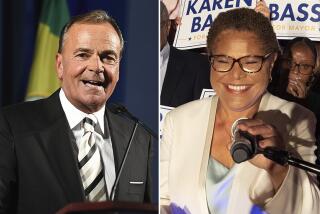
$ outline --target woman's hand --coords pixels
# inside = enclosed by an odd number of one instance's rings
[[[280,149],[285,149],[285,145],[283,141],[281,136],[276,129],[276,128],[271,125],[266,123],[262,120],[258,119],[246,119],[241,121],[237,126],[240,130],[249,132],[251,134],[256,136],[260,135],[263,139],[258,142],[258,146],[262,149],[269,147],[276,147]],[[286,175],[288,170],[288,166],[282,166],[266,158],[262,154],[258,154],[253,158],[249,161],[254,165],[260,168],[264,169],[270,174],[273,185],[275,190],[279,188],[283,181]]]
[[[300,79],[294,79],[296,80],[289,79],[287,88],[287,92],[291,94],[296,97],[301,98],[305,98],[307,93],[307,87],[305,82],[304,82]]]
[[[259,0],[259,2],[258,0],[255,8],[255,11],[258,12],[262,13],[263,15],[269,19],[270,19],[270,11],[266,4],[264,0]]]

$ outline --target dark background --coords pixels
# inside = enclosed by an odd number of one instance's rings
[[[120,79],[113,95],[111,101],[124,104],[130,112],[140,119],[155,132],[158,133],[158,2],[154,0],[67,0],[70,17],[94,9],[104,9],[117,21],[123,34],[125,42],[124,54],[120,66]],[[31,67],[35,44],[35,39],[41,11],[42,0],[16,0],[4,1],[0,0],[0,106],[4,106],[24,101]],[[158,166],[154,168],[154,174],[158,175]],[[154,186],[157,190],[158,186],[156,182]],[[156,150],[159,147],[155,145]],[[156,154],[156,161],[158,157]],[[157,192],[155,196],[157,199]]]

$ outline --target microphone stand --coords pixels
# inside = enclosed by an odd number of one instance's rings
[[[124,165],[125,162],[127,158],[128,154],[130,150],[134,135],[135,135],[136,130],[138,126],[138,122],[135,122],[135,125],[132,133],[130,137],[128,145],[125,152],[124,157],[120,165],[119,171],[118,171],[117,175],[118,175],[112,188],[110,195],[110,200],[114,201],[114,197],[120,178],[120,176],[122,172]]]
[[[124,116],[138,123],[139,124],[147,131],[156,139],[158,138],[158,135],[153,131],[146,125],[136,117],[131,114],[124,106],[118,103],[113,103],[110,105],[111,109],[110,110],[116,114],[119,114]]]
[[[263,150],[260,150],[259,153],[261,153],[267,158],[281,165],[285,165],[288,164],[307,171],[310,172],[314,173],[320,176],[320,166],[303,160],[292,157],[292,156],[289,152],[281,150],[277,150],[277,149],[272,147],[268,147]]]
[[[114,103],[110,105],[110,110],[115,114],[121,115],[125,117],[134,121],[135,123],[132,133],[130,137],[129,142],[127,147],[119,169],[117,175],[116,179],[111,191],[110,196],[110,198],[113,202],[115,194],[121,175],[125,163],[129,152],[131,147],[132,142],[135,134],[138,127],[138,125],[140,125],[155,138],[157,138],[157,135],[148,127],[137,118],[132,115],[125,107],[120,104],[116,104]]]

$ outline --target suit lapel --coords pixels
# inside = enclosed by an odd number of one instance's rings
[[[164,81],[163,84],[161,95],[161,103],[165,105],[167,105],[167,103],[171,103],[174,93],[183,74],[183,68],[185,63],[183,58],[181,56],[176,49],[170,46],[170,54]]]
[[[47,108],[49,117],[48,121],[53,121],[53,123],[50,123],[45,130],[40,132],[40,137],[42,140],[43,147],[46,153],[51,166],[69,201],[84,201],[84,194],[78,168],[75,154],[77,152],[73,149],[72,144],[73,133],[71,131],[66,118],[63,111],[59,98],[59,93],[57,92],[48,99],[48,103]]]

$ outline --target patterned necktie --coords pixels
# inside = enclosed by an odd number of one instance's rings
[[[95,124],[93,120],[86,117],[83,121],[84,134],[80,142],[79,148],[78,159],[78,164],[83,185],[85,193],[86,199],[90,201],[101,201],[106,200],[107,195],[106,194],[106,187],[104,177],[104,173],[102,161],[100,155],[99,149],[95,142],[95,137],[94,128]]]

